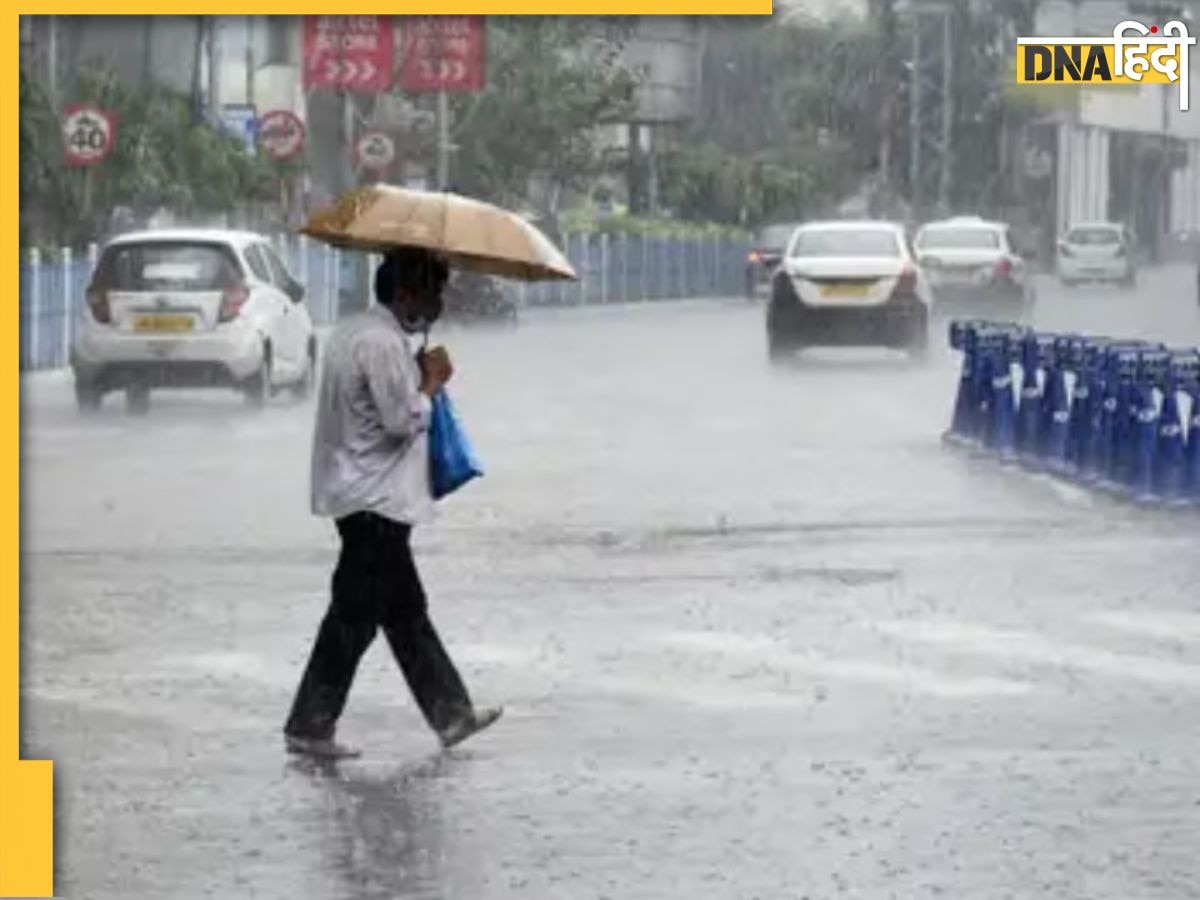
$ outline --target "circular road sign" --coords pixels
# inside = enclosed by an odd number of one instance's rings
[[[363,134],[356,143],[356,156],[359,164],[365,168],[377,170],[385,169],[392,164],[395,159],[395,145],[393,139],[386,134],[376,131],[371,131]]]
[[[266,154],[275,160],[288,160],[299,154],[303,148],[305,139],[305,129],[303,124],[295,114],[286,110],[273,110],[263,114],[259,121],[258,132],[258,139]]]
[[[62,128],[66,161],[71,166],[90,166],[102,162],[115,146],[116,120],[110,112],[94,106],[81,104],[68,107],[64,113]]]

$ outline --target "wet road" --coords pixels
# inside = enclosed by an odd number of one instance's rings
[[[489,470],[417,537],[418,552],[436,620],[478,700],[508,706],[500,725],[452,753],[437,752],[380,640],[367,655],[340,733],[366,749],[364,760],[325,771],[287,761],[278,732],[325,599],[335,546],[331,527],[306,515],[309,408],[283,401],[258,414],[225,395],[162,395],[146,420],[127,420],[116,397],[96,420],[78,420],[61,376],[35,376],[24,383],[24,755],[57,760],[59,896],[74,898],[722,898],[1193,898],[1200,799],[1200,519],[1139,511],[943,449],[937,440],[949,417],[957,360],[942,349],[924,369],[875,351],[820,352],[776,371],[767,366],[761,309],[739,301],[566,311],[529,317],[515,332],[447,332],[460,369],[453,393]],[[1138,292],[1042,290],[1039,323],[1200,342],[1200,317],[1188,269],[1148,272]]]

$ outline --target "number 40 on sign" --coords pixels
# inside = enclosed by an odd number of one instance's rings
[[[115,146],[116,120],[111,112],[89,105],[76,105],[67,108],[64,113],[62,128],[65,159],[69,166],[90,166],[102,162]]]

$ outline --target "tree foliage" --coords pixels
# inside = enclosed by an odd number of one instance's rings
[[[520,202],[530,198],[531,184],[542,184],[551,200],[538,205],[554,206],[553,198],[565,190],[587,188],[605,165],[600,125],[622,121],[632,110],[637,77],[621,60],[622,24],[577,17],[489,18],[487,83],[483,92],[458,99],[454,113],[456,151],[452,179],[459,189],[500,202]]]
[[[878,69],[872,30],[864,23],[828,24],[811,21],[717,21],[711,29],[703,62],[700,107],[694,123],[677,133],[660,169],[664,201],[681,216],[710,216],[720,221],[755,224],[770,218],[797,218],[824,211],[848,193],[877,163],[877,107]]]
[[[100,237],[108,214],[120,205],[146,213],[163,206],[184,217],[233,210],[253,201],[269,201],[277,197],[279,172],[273,163],[261,156],[248,154],[241,141],[197,117],[188,98],[157,86],[135,87],[122,83],[111,71],[98,67],[82,72],[73,101],[93,103],[112,112],[117,120],[115,148],[103,162],[86,172],[65,165],[59,114],[42,84],[23,70],[20,83],[20,197],[22,242],[78,245]]]

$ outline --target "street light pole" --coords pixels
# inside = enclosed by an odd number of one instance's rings
[[[437,189],[444,191],[448,189],[449,181],[450,129],[449,123],[450,113],[447,92],[443,89],[438,92],[437,103],[438,135],[437,162]]]

